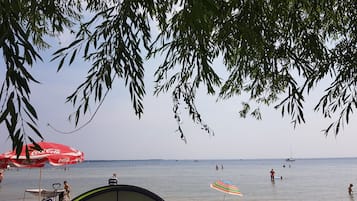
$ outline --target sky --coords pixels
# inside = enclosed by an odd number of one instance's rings
[[[197,102],[198,109],[202,113],[203,119],[215,132],[214,136],[208,134],[190,120],[185,110],[181,111],[183,119],[183,127],[187,140],[187,144],[180,139],[180,135],[176,132],[177,126],[172,110],[172,102],[170,94],[163,94],[157,97],[153,95],[153,76],[155,61],[149,61],[145,63],[146,74],[145,81],[147,94],[144,100],[144,114],[141,119],[136,116],[132,107],[128,90],[120,80],[115,81],[113,90],[108,95],[101,108],[89,125],[72,134],[61,134],[47,125],[50,124],[55,128],[64,132],[74,130],[74,124],[68,121],[68,115],[74,111],[70,103],[65,103],[66,99],[84,79],[89,65],[78,60],[69,67],[65,65],[63,69],[57,73],[57,62],[50,62],[50,55],[56,49],[50,49],[43,53],[44,61],[35,65],[31,71],[42,84],[32,85],[32,92],[31,101],[37,109],[39,119],[39,128],[46,141],[50,141],[69,145],[84,152],[86,160],[128,160],[151,159],[255,159],[276,158],[286,158],[353,157],[357,156],[357,149],[355,148],[357,124],[353,124],[356,120],[355,115],[338,136],[330,135],[326,137],[321,131],[328,126],[331,120],[323,119],[321,114],[313,112],[312,108],[317,102],[322,90],[328,86],[323,83],[306,99],[305,114],[306,123],[299,125],[294,129],[289,116],[282,117],[280,111],[269,107],[262,106],[263,120],[257,120],[250,117],[240,118],[238,113],[242,101],[247,100],[243,97],[234,97],[228,100],[216,102],[217,96],[207,96],[203,90],[198,93]],[[8,138],[7,130],[1,125],[0,130],[0,153],[11,150],[11,142]],[[0,77],[3,81],[4,71],[4,66],[0,70]],[[88,118],[80,120],[80,125],[86,122]],[[68,36],[63,36],[62,41],[68,41]],[[218,69],[223,64],[217,63]],[[94,111],[94,107],[90,108]]]

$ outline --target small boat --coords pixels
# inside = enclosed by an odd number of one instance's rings
[[[295,161],[296,160],[292,158],[288,158],[284,161],[291,162]]]

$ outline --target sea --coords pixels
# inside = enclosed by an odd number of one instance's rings
[[[139,186],[155,193],[166,201],[213,201],[228,200],[263,201],[350,201],[357,200],[357,195],[349,195],[347,189],[350,183],[357,185],[357,158],[316,158],[314,159],[297,159],[292,162],[288,162],[283,159],[258,159],[228,160],[117,160],[110,161],[89,160],[79,164],[63,167],[46,166],[42,168],[20,169],[13,168],[5,171],[4,178],[0,185],[0,201],[26,201],[39,200],[35,195],[27,193],[24,189],[37,188],[52,189],[53,183],[62,183],[66,179],[71,186],[73,198],[87,191],[98,187],[107,185],[108,178],[114,173],[118,174],[120,184]],[[210,188],[210,184],[220,179],[229,181],[239,188],[243,196],[231,195]],[[270,169],[275,169],[277,178],[272,183],[270,176]]]

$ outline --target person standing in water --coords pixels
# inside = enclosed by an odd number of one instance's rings
[[[275,173],[274,169],[271,169],[270,173],[271,181],[272,181],[276,180],[274,179],[275,175]]]
[[[352,195],[353,191],[352,189],[353,185],[354,184],[350,184],[348,188],[348,191],[349,195]]]

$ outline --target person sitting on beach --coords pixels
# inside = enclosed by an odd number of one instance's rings
[[[3,175],[4,170],[0,169],[0,183],[2,182],[4,175],[3,177],[4,173]]]
[[[109,177],[108,184],[111,185],[117,185],[118,183],[118,179],[116,173],[113,173],[112,177],[110,179]]]
[[[71,199],[70,193],[71,189],[71,188],[67,181],[64,181],[64,188],[63,201],[70,201]]]
[[[353,193],[352,186],[353,188],[353,184],[350,184],[348,188],[348,193],[351,195]]]

